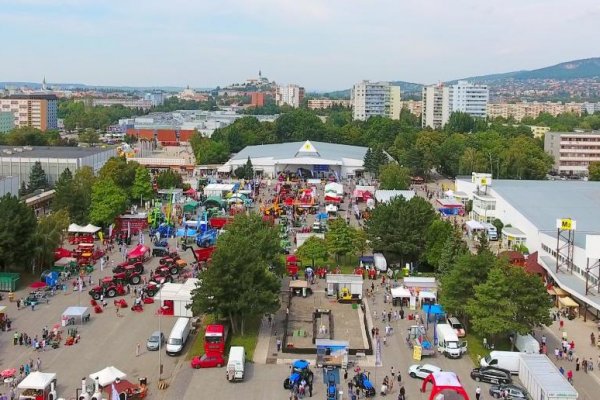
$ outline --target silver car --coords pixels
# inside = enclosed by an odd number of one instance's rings
[[[162,332],[158,331],[156,331],[152,333],[148,339],[147,344],[146,346],[149,351],[157,351],[165,342],[165,338]]]

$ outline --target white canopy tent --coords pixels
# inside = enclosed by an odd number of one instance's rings
[[[436,300],[436,294],[432,292],[426,291],[422,291],[420,292],[419,293],[419,299],[421,300],[425,299]]]
[[[330,204],[325,207],[327,213],[337,213],[338,211],[338,207],[333,204]]]
[[[68,232],[71,233],[81,233],[84,228],[84,227],[78,225],[74,223],[71,223],[68,228]]]
[[[95,373],[90,374],[89,377],[90,379],[94,380],[98,377],[99,385],[103,387],[107,386],[111,384],[118,379],[124,379],[127,375],[113,366],[109,366]]]
[[[343,185],[339,183],[333,182],[332,182],[325,185],[325,193],[330,192],[331,192],[335,193],[339,195],[343,195],[344,194]]]
[[[156,299],[160,299],[161,304],[159,305],[162,307],[168,304],[172,305],[173,309],[173,315],[177,317],[192,317],[192,311],[186,307],[192,303],[192,297],[191,293],[196,287],[198,279],[190,278],[184,283],[165,283],[154,297]]]
[[[484,226],[479,222],[474,220],[470,220],[465,223],[469,231],[484,230]]]
[[[27,389],[44,390],[50,386],[51,382],[56,380],[56,373],[46,373],[35,371],[26,376],[18,385],[17,388],[21,390]]]
[[[82,323],[85,321],[89,320],[90,316],[90,312],[88,307],[75,306],[71,306],[66,308],[62,315],[62,319],[66,321],[70,319],[73,319]]]
[[[96,233],[101,230],[101,228],[93,225],[91,224],[89,224],[84,227],[83,226],[81,232],[84,233],[89,233],[93,234]]]
[[[437,285],[435,277],[405,277],[403,280],[403,285],[409,288],[417,289],[421,290],[426,289],[431,289],[428,291],[433,291],[437,290]]]
[[[411,297],[411,293],[409,289],[405,287],[396,287],[391,289],[392,298],[409,298]]]

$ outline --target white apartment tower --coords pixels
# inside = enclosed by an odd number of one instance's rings
[[[451,113],[450,92],[450,88],[440,83],[440,84],[424,87],[422,93],[422,128],[429,127],[435,129],[441,129],[448,121]]]
[[[370,82],[366,80],[354,85],[352,91],[353,120],[366,120],[372,116],[385,116],[394,119],[399,119],[401,108],[401,94],[399,86],[394,86],[389,82]]]
[[[463,112],[468,114],[473,117],[482,118],[486,118],[487,114],[487,106],[489,99],[489,91],[487,85],[476,85],[466,81],[459,81],[454,85],[452,86],[450,94],[452,105],[452,112]]]
[[[489,91],[486,85],[478,85],[472,84],[466,81],[459,81],[450,87],[440,84],[428,86],[423,88],[422,97],[422,105],[423,109],[422,118],[422,126],[437,129],[441,129],[448,121],[452,112],[463,112],[477,118],[486,118],[487,114],[487,106],[489,99]]]
[[[304,99],[304,88],[297,85],[290,84],[276,87],[275,100],[278,106],[287,105],[296,108],[300,107]]]

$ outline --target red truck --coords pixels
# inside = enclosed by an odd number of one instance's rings
[[[300,266],[301,268],[301,263],[299,259],[294,255],[288,255],[286,258],[286,269],[288,276],[296,276],[298,273]]]
[[[186,251],[188,249],[192,249],[192,251],[194,258],[198,263],[203,262],[207,262],[211,257],[216,248],[215,246],[207,247],[202,247],[195,249],[192,248],[192,246],[188,246],[184,245],[182,250]]]
[[[205,353],[217,353],[223,355],[225,352],[225,344],[227,337],[228,330],[224,325],[220,324],[211,324],[206,326],[204,342],[204,349]]]

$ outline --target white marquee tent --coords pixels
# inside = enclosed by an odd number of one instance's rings
[[[118,379],[124,379],[127,375],[113,366],[109,366],[95,373],[90,374],[89,377],[90,379],[95,380],[97,377],[99,381],[99,385],[103,387],[107,386],[111,384]]]
[[[190,278],[184,283],[165,283],[154,297],[154,299],[160,299],[161,306],[171,303],[173,307],[173,315],[177,317],[192,317],[193,315],[191,310],[186,307],[192,303],[192,297],[191,293],[196,287],[196,283],[200,281],[198,279]]]
[[[35,371],[26,376],[18,385],[17,388],[22,390],[27,389],[44,390],[48,388],[52,381],[56,380],[56,373],[46,373]]]

